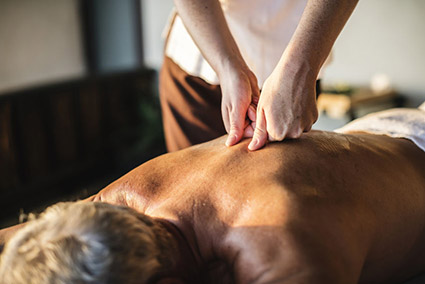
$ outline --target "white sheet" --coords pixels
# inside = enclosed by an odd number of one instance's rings
[[[367,115],[361,118],[357,119],[338,129],[334,132],[345,133],[354,131],[358,131],[375,134],[386,135],[396,138],[405,138],[411,140],[420,148],[425,152],[425,102],[418,109],[396,108]]]

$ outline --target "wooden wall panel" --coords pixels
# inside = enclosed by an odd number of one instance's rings
[[[51,125],[51,132],[52,136],[54,153],[53,154],[57,166],[72,164],[78,160],[77,121],[78,117],[76,114],[74,97],[72,92],[62,92],[49,97],[49,101],[50,115],[48,124]]]
[[[47,176],[49,172],[49,161],[51,157],[49,154],[48,136],[49,138],[46,122],[46,112],[45,101],[38,96],[27,97],[23,96],[19,98],[17,105],[17,131],[18,135],[17,140],[18,159],[20,160],[20,169],[22,172],[22,178],[24,182],[31,182]]]
[[[9,192],[13,191],[13,189],[17,187],[18,183],[18,178],[16,153],[12,131],[12,107],[11,103],[4,102],[0,102],[0,187]]]
[[[27,204],[34,203],[36,199],[54,193],[59,195],[83,180],[88,180],[109,171],[129,165],[133,167],[164,151],[160,124],[159,106],[153,102],[157,97],[153,94],[154,72],[145,70],[73,81],[8,94],[0,96],[0,214],[9,208],[15,211]],[[148,138],[146,131],[142,133],[143,130],[152,130],[152,134]]]
[[[81,88],[81,90],[78,95],[79,110],[80,116],[80,123],[82,147],[82,153],[86,158],[95,156],[98,153],[102,151],[101,147],[102,143],[102,136],[101,103],[101,99],[100,94],[98,90],[94,84],[87,84]]]

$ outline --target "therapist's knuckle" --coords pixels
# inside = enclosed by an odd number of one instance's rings
[[[233,121],[232,123],[231,121],[230,127],[230,131],[233,132],[238,132],[242,129],[241,128],[237,123]]]
[[[278,136],[276,136],[272,134],[268,134],[268,140],[272,142],[279,141],[283,140]]]
[[[278,131],[270,129],[268,132],[268,136],[270,141],[281,141],[285,138],[286,132],[284,129],[276,130]]]
[[[287,137],[290,138],[295,139],[299,138],[302,134],[303,133],[303,129],[301,128],[297,128],[293,129],[289,132],[288,133]]]
[[[265,136],[263,135],[267,134],[266,130],[262,129],[263,128],[256,127],[254,131],[256,136]]]
[[[287,127],[285,124],[281,123],[278,124],[274,123],[270,123],[267,127],[267,131],[269,135],[273,140],[269,140],[272,141],[281,141],[285,138],[287,131]]]

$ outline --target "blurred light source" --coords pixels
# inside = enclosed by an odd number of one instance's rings
[[[377,74],[373,75],[370,84],[371,90],[372,90],[374,94],[380,94],[392,92],[393,88],[391,84],[391,80],[388,75],[387,75],[383,73],[379,73],[381,74]]]

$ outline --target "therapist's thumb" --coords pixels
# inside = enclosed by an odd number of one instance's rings
[[[244,130],[245,116],[246,116],[245,112],[239,109],[232,111],[229,113],[230,127],[230,128],[228,137],[226,141],[226,146],[231,146],[236,144],[243,138]]]
[[[266,127],[266,121],[263,110],[259,112],[261,113],[257,113],[257,119],[253,137],[248,147],[249,150],[254,151],[259,149],[263,147],[267,141],[267,136],[268,138]]]

